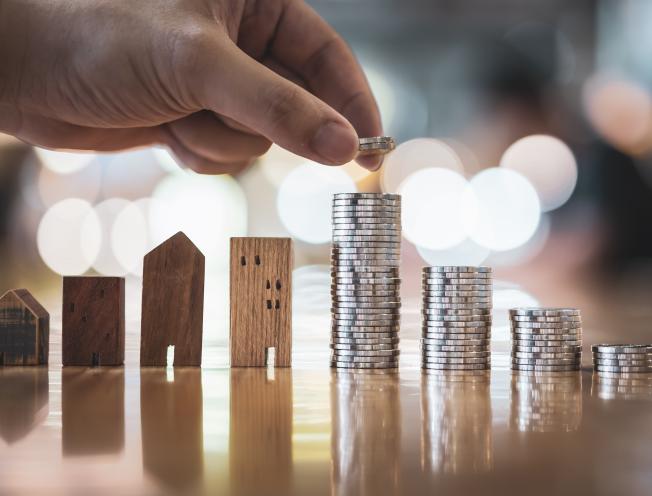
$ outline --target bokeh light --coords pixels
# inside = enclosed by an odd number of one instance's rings
[[[95,212],[99,221],[102,233],[100,249],[92,266],[99,274],[110,276],[124,276],[128,271],[120,262],[115,255],[113,248],[113,242],[112,235],[115,221],[119,215],[131,202],[122,198],[110,198],[98,204],[94,208]]]
[[[79,170],[65,174],[57,173],[46,167],[40,168],[36,182],[36,188],[40,201],[44,206],[49,207],[62,200],[73,197],[85,200],[93,204],[99,198],[102,181],[102,171],[99,162],[95,161],[91,165]]]
[[[270,183],[278,187],[282,184],[286,177],[292,170],[306,162],[306,159],[290,152],[282,148],[275,144],[273,144],[264,156],[260,158],[258,166],[264,175]]]
[[[486,260],[486,264],[490,265],[494,267],[523,265],[531,261],[542,252],[549,238],[551,230],[551,222],[549,214],[542,214],[539,224],[533,236],[525,243],[511,250],[503,251],[493,251]]]
[[[37,245],[40,256],[50,269],[59,274],[66,275],[77,275],[82,274],[88,270],[94,262],[100,250],[102,233],[99,219],[89,202],[76,198],[69,198],[54,205],[47,210],[39,224],[37,234]]]
[[[470,238],[479,244],[493,250],[500,251],[513,249],[527,242],[535,232],[538,226],[541,213],[539,197],[531,183],[520,173],[509,169],[493,167],[482,171],[471,179],[464,201],[464,222]]]
[[[531,182],[539,195],[543,211],[550,211],[563,205],[570,197],[575,188],[577,181],[577,163],[571,150],[564,142],[552,136],[544,135],[531,135],[517,141],[508,148],[501,159],[500,166],[520,172]]]
[[[447,249],[441,250],[434,250],[417,246],[417,251],[426,263],[433,266],[442,265],[461,265],[478,266],[483,264],[491,252],[489,249],[469,239],[466,239],[460,243]]]
[[[583,88],[583,99],[586,113],[593,127],[612,145],[627,153],[638,154],[649,150],[652,146],[652,99],[648,91],[642,86],[635,82],[618,77],[613,77],[606,75],[597,75],[587,80]]]
[[[295,237],[303,241],[314,244],[327,243],[331,238],[331,212],[332,198],[335,193],[355,192],[357,190],[354,182],[350,176],[340,168],[323,166],[312,162],[308,162],[296,168],[289,173],[281,185],[277,198],[277,206],[280,218],[286,229]]]
[[[154,200],[145,198],[130,203],[123,208],[115,218],[110,236],[112,252],[125,271],[138,276],[142,275],[143,257],[152,247],[148,224],[150,205]]]
[[[449,169],[460,174],[464,173],[462,161],[453,148],[447,144],[439,140],[431,138],[418,138],[402,143],[390,154],[386,157],[382,171],[382,187],[385,192],[392,193],[399,191],[402,182],[412,174],[422,169],[431,168]]]
[[[54,151],[36,147],[34,149],[37,157],[44,167],[58,174],[69,174],[83,169],[97,159],[97,155],[93,153],[83,152],[77,152],[73,153],[69,152]]]
[[[423,248],[439,250],[450,248],[462,242],[467,236],[463,223],[466,191],[468,183],[462,175],[449,169],[437,168],[427,168],[415,172],[405,179],[401,185],[399,192],[402,196],[402,219],[403,235],[414,244]]]
[[[238,183],[230,175],[213,176],[201,175],[188,172],[181,174],[169,175],[157,185],[152,195],[154,199],[149,212],[150,232],[153,244],[157,245],[182,230],[205,255],[222,254],[224,259],[224,265],[228,265],[229,238],[233,236],[245,236],[247,229],[247,205],[245,195]]]

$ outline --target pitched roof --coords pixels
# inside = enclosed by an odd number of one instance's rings
[[[5,292],[0,299],[2,300],[11,295],[18,299],[34,316],[38,318],[45,317],[49,315],[48,311],[39,303],[27,289],[15,289]]]

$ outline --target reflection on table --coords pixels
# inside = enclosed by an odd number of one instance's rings
[[[106,367],[97,368],[65,367],[62,371],[62,450],[64,456],[73,456],[115,454],[123,452],[125,441],[124,401],[125,387],[125,376],[123,367],[110,368]]]
[[[647,373],[639,374],[627,374],[619,375],[601,374],[594,371],[592,381],[591,395],[604,400],[652,400],[652,374]]]
[[[0,436],[7,444],[12,444],[24,438],[36,427],[44,421],[48,414],[49,384],[47,367],[5,367],[0,369]]]
[[[165,368],[142,368],[140,372],[140,395],[143,466],[145,473],[153,478],[167,489],[179,492],[191,492],[197,489],[203,477],[203,412],[201,368],[176,368],[169,374]]]
[[[512,429],[524,432],[537,432],[576,431],[580,426],[582,418],[582,389],[581,374],[577,372],[550,372],[542,373],[513,371],[511,381],[510,425]]]
[[[421,384],[421,415],[422,419],[421,442],[421,460],[422,470],[427,474],[451,473],[449,474],[480,473],[489,471],[492,467],[492,415],[490,393],[490,371],[458,373],[443,371],[433,371],[422,375]]]
[[[386,371],[375,373],[371,371],[348,371],[339,369],[331,373],[331,411],[332,435],[331,440],[332,462],[332,491],[334,495],[348,495],[369,496],[399,494],[399,484],[401,441],[401,409],[398,374]]]
[[[292,481],[292,425],[293,413],[292,390],[292,370],[284,368],[269,369],[263,368],[232,368],[230,374],[230,469],[231,493],[235,495],[256,495],[263,494],[271,496],[290,493]]]

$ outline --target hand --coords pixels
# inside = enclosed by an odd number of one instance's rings
[[[166,144],[184,164],[201,173],[237,173],[268,149],[272,141],[297,154],[325,164],[344,164],[355,157],[358,137],[382,135],[379,113],[363,73],[345,42],[302,0],[0,0],[0,130],[33,144],[48,148],[111,151],[155,144]],[[358,162],[372,170],[381,166],[379,157],[361,157]]]

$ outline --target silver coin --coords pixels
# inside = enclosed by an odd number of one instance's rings
[[[492,304],[492,297],[453,297],[447,296],[445,297],[433,296],[431,297],[423,297],[422,300],[424,303],[431,304],[449,303],[466,304]]]
[[[335,193],[333,196],[333,200],[350,199],[380,199],[395,200],[400,201],[402,197],[398,194],[375,192],[347,192],[345,193]],[[370,138],[360,138],[363,139],[381,139],[385,137],[372,137]]]
[[[331,201],[333,206],[340,205],[401,205],[402,202],[400,198],[395,199],[381,198],[349,198],[345,199],[339,198],[335,198]]]
[[[511,360],[513,364],[526,365],[568,365],[579,364],[580,360],[576,357],[568,358],[524,358],[512,357]]]
[[[617,373],[618,372],[643,373],[648,373],[652,372],[652,367],[648,366],[620,366],[600,365],[594,364],[594,370]]]
[[[544,316],[574,315],[580,315],[580,310],[575,308],[553,308],[524,307],[520,308],[515,308],[509,309],[509,315]]]
[[[423,308],[422,313],[426,313],[429,315],[456,316],[460,316],[461,317],[465,316],[469,317],[482,316],[491,316],[491,309],[477,308],[473,308],[469,309],[465,308],[457,309],[439,309],[429,308],[424,310]]]
[[[400,254],[392,254],[382,253],[378,254],[358,253],[348,253],[341,251],[335,252],[335,249],[331,255],[331,261],[337,262],[342,261],[354,261],[370,263],[381,261],[391,261],[397,265],[400,261]]]
[[[484,309],[488,310],[492,309],[491,304],[483,303],[432,303],[428,309],[428,311],[432,309],[438,310],[445,309]]]
[[[581,356],[581,351],[569,352],[532,352],[512,351],[511,356],[515,358],[538,359],[575,359]]]
[[[484,358],[492,356],[489,350],[485,349],[478,351],[444,351],[437,349],[433,349],[427,345],[421,345],[421,352],[430,356],[434,357],[467,358]]]
[[[331,340],[331,344],[336,344],[365,345],[379,345],[383,344],[395,346],[399,345],[399,337],[387,338],[354,338],[332,337]]]
[[[355,214],[355,216],[338,213],[334,213],[331,217],[331,228],[337,228],[337,226],[343,223],[357,224],[361,223],[396,224],[400,224],[401,220],[399,216],[375,215],[370,214],[368,215]]]
[[[373,222],[371,223],[364,221],[348,222],[338,222],[340,221],[333,222],[333,230],[337,231],[344,230],[349,232],[354,231],[354,232],[367,230],[378,231],[378,230],[395,232],[401,230],[401,224],[397,222],[390,223],[378,222]]]
[[[449,353],[475,354],[476,353],[490,353],[488,345],[450,345],[428,344],[423,342],[419,343],[422,350],[426,350],[430,352]]]
[[[581,346],[582,342],[581,340],[574,340],[570,339],[566,340],[549,341],[541,340],[520,340],[512,338],[512,343],[513,347],[518,347],[522,349],[528,349],[540,348],[577,346]]]
[[[490,338],[470,339],[465,340],[449,339],[445,339],[424,337],[420,340],[423,345],[443,346],[490,346]]]
[[[399,241],[387,242],[371,241],[333,241],[333,246],[337,248],[360,248],[367,249],[371,248],[376,249],[401,249],[401,242]]]
[[[446,290],[426,290],[422,291],[423,298],[442,297],[480,297],[484,298],[491,297],[492,293],[492,290],[474,291],[468,291]]]
[[[423,284],[440,284],[450,279],[468,281],[480,280],[480,283],[487,283],[492,280],[492,274],[488,273],[474,273],[452,272],[441,272],[437,273],[423,274],[421,279]],[[466,282],[469,284],[473,284],[473,282]]]
[[[331,267],[330,275],[332,276],[341,274],[345,277],[369,277],[365,275],[370,273],[374,277],[397,277],[400,272],[398,266],[373,266],[375,265],[358,267],[348,266],[342,266],[336,265]]]
[[[643,352],[648,353],[652,353],[652,344],[598,344],[590,346],[593,352],[606,353],[615,353],[619,354],[628,353],[635,353],[639,354]]]
[[[400,284],[331,284],[331,291],[356,291],[378,292],[380,291],[396,293],[400,293]]]
[[[511,331],[512,335],[539,336],[553,336],[553,338],[557,336],[575,336],[582,335],[582,328],[568,328],[564,329],[552,328],[529,328],[511,327]]]
[[[401,320],[398,318],[391,318],[374,320],[364,319],[355,319],[347,318],[341,317],[343,318],[332,318],[333,325],[349,327],[365,327],[370,326],[374,327],[385,326],[397,326]]]
[[[593,358],[593,364],[598,366],[602,365],[617,366],[638,366],[645,367],[651,365],[650,360],[629,360],[607,359],[597,359]]]
[[[400,258],[401,254],[401,249],[390,249],[358,248],[354,248],[332,247],[331,252],[332,256],[363,257],[360,259],[382,259],[386,257],[396,258]]]
[[[581,322],[569,322],[563,323],[559,322],[555,323],[547,322],[533,322],[511,321],[511,325],[513,328],[530,329],[548,329],[552,330],[575,329],[581,329],[582,327]]]
[[[422,291],[430,292],[447,291],[471,291],[492,292],[493,288],[492,284],[428,284],[426,285],[422,285]]]
[[[446,286],[450,287],[462,285],[485,285],[491,287],[491,283],[489,281],[481,279],[470,279],[448,278],[443,279],[432,279],[422,280],[422,288],[428,288],[438,286]]]
[[[341,228],[338,226],[334,226],[331,233],[334,239],[339,239],[341,238],[345,239],[353,236],[357,237],[362,236],[367,236],[375,238],[394,237],[399,237],[401,229],[365,229],[355,228],[349,229]]]
[[[479,340],[486,340],[490,339],[490,334],[486,333],[470,333],[458,334],[436,333],[424,333],[422,339],[430,339],[450,341],[463,341],[468,340],[472,341]]]
[[[576,315],[562,316],[547,317],[535,316],[529,316],[513,315],[509,317],[513,321],[519,322],[534,323],[560,323],[577,322],[581,322],[581,317]]]
[[[516,364],[512,364],[512,370],[525,371],[548,372],[556,372],[579,371],[580,369],[580,364],[566,365],[534,365]]]
[[[335,361],[331,360],[330,365],[335,368],[339,368],[346,369],[344,368],[357,369],[398,369],[398,361],[392,362],[366,363],[355,363],[343,362]]]
[[[362,144],[371,144],[379,142],[383,143],[387,143],[392,142],[395,140],[391,137],[385,136],[379,136],[377,137],[367,137],[359,138],[359,143]],[[399,196],[400,198],[400,195],[396,195],[394,196]]]
[[[516,345],[512,347],[512,352],[519,353],[576,353],[581,352],[582,348],[581,346],[520,346]]]
[[[335,359],[336,361],[341,362],[371,363],[378,362],[389,362],[394,361],[398,362],[399,356],[398,350],[394,355],[370,356],[342,355],[335,353],[331,353],[331,360]]]
[[[349,340],[347,339],[370,340],[390,340],[398,338],[398,333],[394,332],[384,333],[356,333],[346,332],[340,333],[333,332],[331,336],[331,344],[351,344],[349,343],[341,343],[338,341],[342,339]],[[398,343],[390,343],[383,341],[378,342],[366,343],[368,345],[372,344],[377,345],[391,345],[392,348],[398,345]]]
[[[491,326],[467,327],[442,327],[430,326],[422,325],[422,333],[445,333],[456,334],[491,333]]]
[[[331,343],[330,345],[331,349],[344,350],[376,351],[387,350],[392,350],[396,349],[396,344],[351,344]]]
[[[422,355],[422,362],[445,364],[486,364],[490,362],[490,357],[479,357],[475,358],[471,357],[464,357],[460,358],[454,357],[440,357],[436,356]]]
[[[490,363],[476,364],[444,364],[436,363],[422,362],[422,368],[441,370],[486,370],[490,368]]]
[[[491,321],[484,321],[480,320],[463,322],[453,321],[424,320],[423,320],[422,323],[422,327],[433,328],[459,328],[463,329],[482,328],[491,328]]]
[[[370,335],[380,333],[392,333],[396,334],[400,331],[400,327],[397,322],[393,325],[381,326],[349,326],[334,324],[331,325],[332,332],[337,333],[361,333],[359,334],[365,333]]]
[[[652,354],[646,353],[610,353],[592,352],[592,356],[595,358],[604,359],[612,359],[627,360],[631,359],[638,360],[651,360]]]
[[[347,271],[352,270],[368,272],[378,272],[382,268],[399,268],[399,261],[390,259],[380,260],[361,260],[347,259],[341,258],[343,259],[331,259],[331,269],[339,271]]]
[[[351,298],[367,297],[368,298],[381,298],[390,299],[396,301],[400,301],[400,291],[396,290],[388,291],[369,291],[347,290],[331,290],[331,297],[339,299],[348,297]]]
[[[352,215],[359,213],[373,213],[380,214],[384,213],[393,216],[400,216],[401,210],[401,205],[332,205],[332,213],[346,213]]]
[[[473,267],[475,266],[427,266],[422,268],[422,273],[441,272],[470,272],[489,273],[493,272],[491,267],[481,266]]]
[[[400,300],[392,299],[385,297],[363,297],[359,296],[353,297],[345,297],[332,297],[332,303],[340,308],[397,308],[401,306]]]
[[[332,237],[332,241],[335,243],[344,242],[392,242],[399,243],[401,240],[401,235],[395,235],[391,236],[389,235],[385,236],[363,235],[335,235],[335,233]]]
[[[334,303],[331,309],[332,312],[338,314],[343,314],[349,316],[365,315],[366,317],[376,315],[380,315],[385,314],[393,316],[400,315],[400,304],[391,306],[377,307],[372,304],[362,304],[354,305],[342,303]]]
[[[398,348],[396,348],[389,350],[361,350],[357,349],[355,350],[333,349],[333,354],[339,357],[349,357],[360,358],[356,361],[374,361],[373,358],[384,357],[396,357],[400,355]],[[363,360],[363,358],[368,358],[371,360]]]

